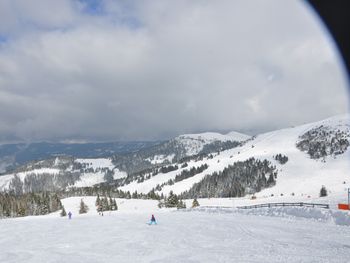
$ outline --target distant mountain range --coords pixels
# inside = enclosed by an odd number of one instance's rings
[[[181,135],[168,141],[145,144],[136,144],[119,148],[128,150],[109,153],[108,145],[101,152],[102,147],[92,149],[86,153],[97,154],[90,158],[75,155],[66,148],[65,152],[51,151],[48,158],[38,161],[32,161],[0,176],[0,191],[12,191],[19,194],[24,192],[39,191],[52,191],[91,187],[96,189],[107,186],[111,189],[120,190],[124,192],[148,194],[152,193],[168,195],[171,191],[185,198],[202,197],[231,197],[252,194],[263,197],[278,195],[318,195],[322,185],[334,193],[341,192],[350,186],[348,172],[350,168],[350,118],[347,114],[317,122],[266,133],[252,137],[234,132],[224,135],[216,133],[206,133]],[[84,146],[77,152],[82,155]],[[62,155],[68,152],[70,156]]]
[[[77,158],[95,158],[108,157],[117,154],[132,153],[159,143],[159,141],[130,141],[126,142],[116,142],[94,143],[55,143],[45,142],[24,144],[26,143],[8,144],[0,145],[0,173],[6,171],[35,160],[41,160],[63,155],[73,156]]]

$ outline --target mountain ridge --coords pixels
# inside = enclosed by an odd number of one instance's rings
[[[86,160],[71,157],[61,164],[63,168],[50,175],[46,174],[45,180],[51,176],[58,182],[63,189],[74,187],[88,187],[108,183],[113,187],[126,192],[148,193],[152,190],[159,194],[167,195],[171,190],[178,195],[191,190],[193,196],[197,195],[204,196],[191,189],[197,184],[203,184],[207,178],[215,174],[224,172],[223,176],[235,176],[232,178],[245,178],[239,176],[242,165],[248,165],[255,173],[250,173],[253,177],[242,186],[240,181],[235,182],[244,188],[238,191],[239,195],[255,194],[259,196],[266,196],[286,194],[295,194],[316,195],[323,183],[333,191],[341,191],[350,183],[345,173],[349,167],[349,159],[350,119],[349,115],[339,115],[324,120],[295,127],[282,129],[254,136],[242,142],[234,141],[204,141],[203,134],[178,136],[166,142],[160,143],[139,151],[122,156]],[[24,166],[21,172],[29,173],[31,177],[37,184],[44,179],[42,175],[30,173],[35,167],[50,168],[60,167],[58,161],[61,157],[55,160],[45,160],[40,163],[33,163],[31,168]],[[24,189],[25,180],[22,175],[11,183],[15,173],[0,177],[0,190]],[[220,189],[213,189],[210,194],[219,197],[223,197]],[[186,146],[194,146],[189,153]],[[207,145],[212,150],[203,151]],[[243,163],[251,158],[255,158],[249,163]],[[203,133],[212,137],[213,133]],[[225,192],[234,195],[234,191]],[[302,147],[297,146],[302,141]]]

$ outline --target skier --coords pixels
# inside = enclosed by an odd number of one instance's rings
[[[149,225],[150,223],[150,225],[154,223],[155,224],[157,224],[156,220],[153,214],[152,215]]]
[[[69,210],[68,216],[70,220],[72,218],[72,214]]]

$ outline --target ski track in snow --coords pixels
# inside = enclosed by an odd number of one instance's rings
[[[310,262],[350,262],[350,227],[309,220],[299,220],[291,218],[280,218],[247,214],[236,212],[211,213],[193,210],[189,211],[159,210],[156,206],[157,202],[141,200],[127,200],[117,199],[119,210],[115,212],[106,212],[104,216],[98,216],[92,205],[96,197],[84,197],[84,201],[89,205],[90,209],[89,213],[85,215],[77,215],[80,198],[70,198],[62,200],[67,211],[73,210],[73,219],[61,218],[57,212],[46,216],[31,217],[0,220],[0,257],[0,262],[14,263],[23,262],[33,263],[40,262],[151,262]],[[159,224],[150,226],[146,224],[153,212]]]

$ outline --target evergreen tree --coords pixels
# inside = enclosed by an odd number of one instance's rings
[[[115,199],[113,199],[113,210],[116,211],[118,210],[118,207]]]
[[[22,216],[20,217],[25,216],[25,212],[26,214],[25,209],[20,203],[20,205],[18,209],[18,213],[17,211],[18,216]]]
[[[102,207],[102,212],[105,211],[109,211],[110,209],[110,205],[109,205],[107,197],[105,197],[107,196],[103,197],[101,201]]]
[[[184,201],[180,200],[177,205],[177,209],[185,209],[186,207],[186,203]]]
[[[65,209],[63,205],[62,207],[62,210],[60,214],[61,217],[65,217],[67,214]]]
[[[269,179],[267,181],[267,185],[271,186],[275,184],[274,175],[271,173],[270,172]]]
[[[88,209],[88,207],[84,202],[82,198],[80,204],[79,214],[82,214],[87,213]]]
[[[159,208],[163,208],[165,206],[165,202],[163,200],[159,200],[158,202],[158,206]]]
[[[110,170],[107,170],[107,171],[104,176],[104,180],[109,183],[113,181],[114,179],[114,172]]]
[[[324,197],[328,195],[327,190],[324,185],[323,187],[322,185],[320,192],[320,197]]]
[[[200,206],[200,205],[197,199],[195,198],[192,203],[192,208],[194,208]]]
[[[97,212],[99,213],[103,211],[102,202],[98,193],[95,203]]]
[[[95,202],[95,206],[97,207],[101,205],[101,202],[99,194],[98,194]]]
[[[177,207],[179,200],[176,194],[173,193],[173,191],[170,191],[169,196],[166,200],[165,205],[167,207]]]

